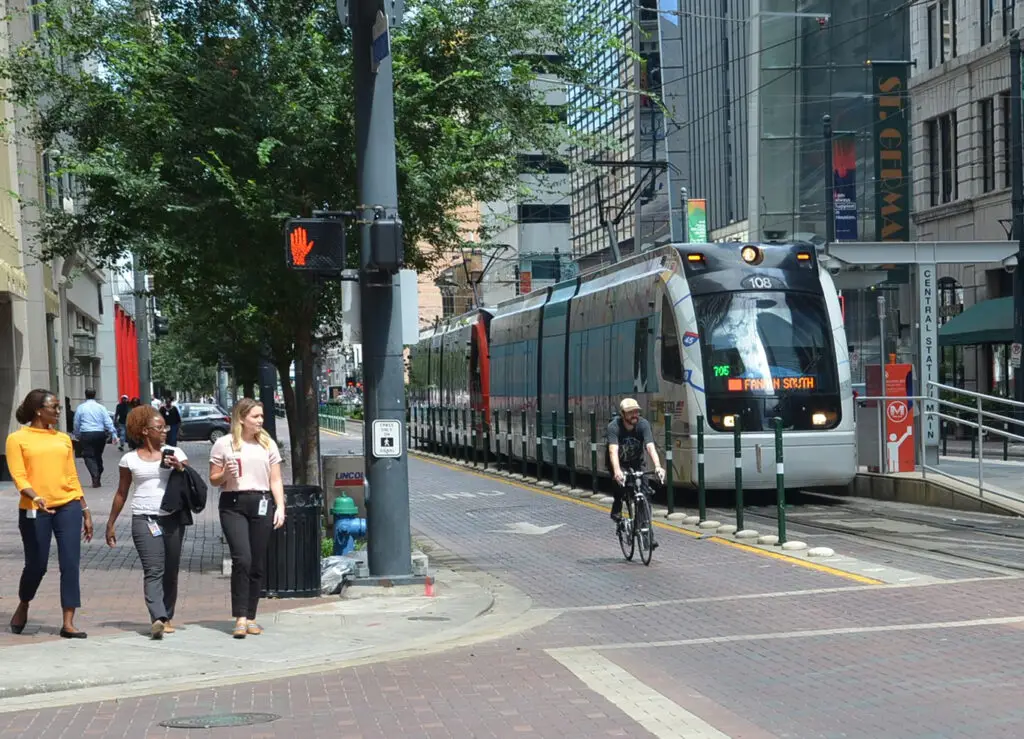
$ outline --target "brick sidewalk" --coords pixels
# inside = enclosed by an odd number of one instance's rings
[[[130,534],[130,497],[116,524],[117,546],[113,550],[105,544],[104,534],[118,475],[118,464],[122,453],[110,444],[105,449],[103,485],[100,489],[84,488],[94,520],[94,540],[82,547],[82,584],[83,606],[76,616],[76,625],[91,635],[100,636],[133,631],[148,632],[149,622],[143,598],[142,571]],[[217,508],[217,489],[210,489],[207,506],[187,531],[184,540],[176,621],[183,623],[216,620],[230,621],[229,577],[221,575],[222,561],[228,552],[222,540]],[[29,624],[22,635],[13,635],[7,626],[18,603],[17,592],[23,561],[23,552],[15,514],[16,494],[12,487],[0,488],[0,506],[5,513],[0,518],[0,648],[56,638],[61,624],[59,600],[59,573],[55,543],[51,545],[51,556],[48,570],[31,610]],[[180,445],[189,457],[189,462],[206,476],[211,445],[207,442],[185,442]],[[262,600],[261,612],[269,613],[295,606],[294,600]],[[78,459],[79,478],[88,481],[89,477],[83,461]],[[285,480],[290,481],[290,472],[286,471]]]

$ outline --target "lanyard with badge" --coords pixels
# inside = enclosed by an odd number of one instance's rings
[[[162,536],[162,530],[158,522],[152,519],[147,519],[147,525],[150,532],[153,537],[157,537]]]

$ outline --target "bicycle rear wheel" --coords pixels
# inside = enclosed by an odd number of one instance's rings
[[[636,500],[634,524],[634,534],[637,540],[641,560],[645,566],[649,566],[652,558],[654,533],[650,504],[645,493]]]
[[[635,545],[633,532],[635,523],[634,516],[634,507],[632,497],[628,491],[623,491],[623,497],[622,520],[618,526],[617,533],[622,552],[627,561],[631,561],[634,555]]]

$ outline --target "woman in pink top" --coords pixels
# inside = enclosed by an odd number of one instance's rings
[[[232,614],[236,621],[233,633],[234,638],[243,638],[248,634],[257,635],[264,631],[255,621],[265,568],[267,548],[272,529],[283,527],[285,519],[283,486],[280,465],[282,460],[278,447],[263,428],[264,411],[260,402],[244,397],[232,410],[231,434],[217,440],[211,451],[209,480],[221,489],[219,508],[220,521],[232,556],[231,592]]]

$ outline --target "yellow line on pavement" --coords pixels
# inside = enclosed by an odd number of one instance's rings
[[[882,581],[801,559],[715,536],[708,538],[713,542],[751,553],[867,585],[885,585]],[[424,461],[453,471],[466,473],[484,479],[495,481],[533,493],[537,493],[601,511],[608,510],[603,506],[595,503],[499,476],[490,475],[479,471],[447,463],[421,454],[410,449],[408,454]],[[704,534],[690,531],[659,521],[653,521],[656,527],[694,538],[703,538]]]

